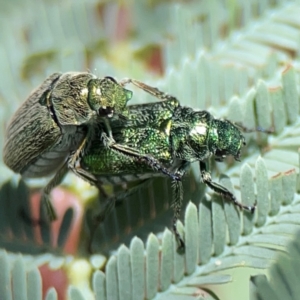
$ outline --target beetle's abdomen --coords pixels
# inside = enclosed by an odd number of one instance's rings
[[[60,136],[60,138],[56,144],[47,151],[46,151],[40,155],[32,162],[20,172],[23,177],[32,178],[37,178],[50,175],[51,174],[58,170],[58,169],[66,160],[69,156],[71,152],[78,148],[80,143],[84,137],[83,132],[80,131],[80,128],[76,128],[76,126],[72,126],[70,132],[67,132]]]
[[[30,164],[26,167],[20,172],[23,177],[30,178],[37,178],[47,176],[55,172],[64,162],[69,153],[65,148],[59,149],[56,147],[50,151],[48,151],[38,157],[36,161]]]

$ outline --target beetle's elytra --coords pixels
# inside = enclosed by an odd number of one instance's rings
[[[15,172],[29,178],[36,178],[57,173],[44,190],[44,194],[51,219],[56,218],[48,198],[51,188],[59,183],[64,174],[70,167],[76,174],[76,170],[71,163],[76,161],[79,154],[86,146],[87,142],[93,134],[93,128],[96,123],[103,122],[109,127],[107,120],[115,114],[126,114],[126,105],[132,96],[132,92],[126,89],[111,77],[98,78],[93,74],[85,72],[69,72],[65,73],[55,73],[51,75],[38,87],[34,90],[16,112],[7,128],[3,156],[5,164]],[[110,134],[110,128],[107,129]]]

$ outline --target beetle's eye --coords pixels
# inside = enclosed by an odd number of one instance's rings
[[[216,151],[215,155],[220,158],[224,158],[227,154],[225,150],[216,150]]]
[[[112,107],[108,107],[104,108],[103,107],[99,108],[98,112],[99,116],[104,117],[109,117],[109,118],[113,116],[114,110]]]
[[[115,83],[119,83],[115,80],[117,79],[114,79],[114,78],[110,76],[106,76],[105,79],[108,79],[114,82]]]

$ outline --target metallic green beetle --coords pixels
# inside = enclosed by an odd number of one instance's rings
[[[58,73],[52,74],[35,90],[31,93],[27,99],[16,112],[8,126],[6,133],[6,139],[3,154],[5,164],[15,172],[26,178],[38,178],[56,173],[52,179],[44,189],[43,194],[43,199],[47,207],[50,220],[57,218],[50,202],[49,193],[53,187],[59,184],[68,169],[77,172],[75,164],[82,150],[86,148],[90,139],[94,133],[94,129],[97,123],[103,123],[111,139],[112,138],[109,126],[109,119],[116,115],[127,115],[126,103],[132,98],[132,92],[124,88],[122,84],[117,82],[112,77],[97,78],[94,74],[83,72],[69,72],[64,74]]]
[[[196,111],[191,108],[181,106],[176,98],[161,92],[157,89],[133,80],[134,84],[164,101],[151,104],[128,106],[129,112],[126,120],[116,120],[111,122],[112,133],[117,147],[107,147],[103,130],[99,129],[99,137],[95,136],[91,141],[91,146],[79,160],[78,174],[91,174],[98,180],[98,186],[102,184],[122,184],[127,182],[150,178],[154,176],[172,176],[174,191],[173,209],[174,207],[173,229],[180,247],[184,249],[184,243],[177,230],[176,223],[180,213],[183,192],[181,179],[190,164],[195,161],[199,162],[202,180],[207,185],[213,190],[230,200],[236,205],[242,209],[254,212],[256,206],[247,206],[237,201],[234,195],[224,187],[212,180],[205,161],[212,156],[218,161],[222,161],[226,156],[230,155],[239,160],[241,148],[245,145],[245,140],[239,128],[228,120],[215,119],[208,111]],[[107,200],[107,207],[100,219],[104,217],[112,207],[115,197]],[[160,172],[165,167],[170,172]]]

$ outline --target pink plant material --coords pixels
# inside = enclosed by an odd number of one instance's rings
[[[42,283],[43,281],[42,287],[43,299],[45,299],[46,294],[49,288],[54,287],[57,293],[57,299],[59,300],[63,300],[67,299],[68,278],[66,272],[62,269],[55,270],[51,270],[48,265],[43,265],[39,267],[39,268],[42,278]]]
[[[51,246],[55,248],[57,244],[60,228],[62,224],[63,218],[64,215],[69,208],[73,208],[73,218],[69,233],[63,249],[65,253],[70,254],[75,254],[77,250],[79,242],[83,218],[84,210],[83,206],[79,201],[78,197],[68,191],[61,188],[57,188],[52,191],[51,196],[51,201],[55,209],[57,215],[57,219],[51,223]],[[31,200],[31,211],[33,220],[40,220],[40,201],[41,193],[33,193]],[[41,232],[40,231],[40,226],[34,226],[36,240],[38,244],[42,244]]]

